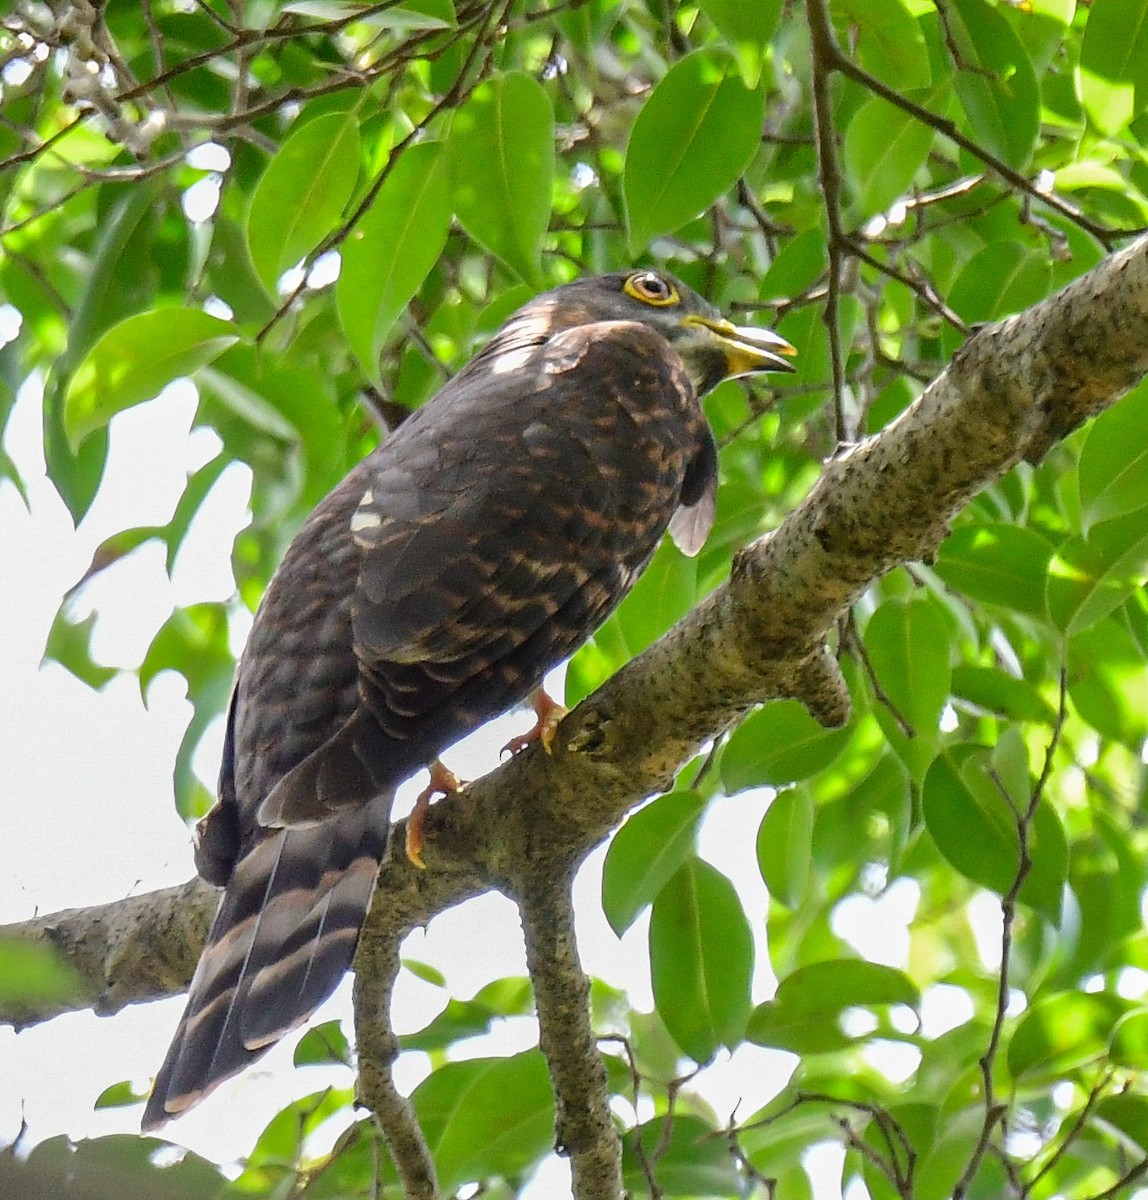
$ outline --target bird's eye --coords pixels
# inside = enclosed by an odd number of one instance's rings
[[[676,287],[660,275],[652,271],[645,271],[629,276],[623,286],[623,290],[629,295],[643,302],[657,306],[670,306],[681,302]]]

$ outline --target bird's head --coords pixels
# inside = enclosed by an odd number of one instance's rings
[[[656,330],[671,344],[683,361],[699,396],[727,378],[761,372],[792,372],[795,368],[789,360],[797,353],[789,343],[768,328],[734,325],[704,298],[670,274],[655,269],[638,269],[582,279],[564,287],[564,324],[617,320],[638,321]]]

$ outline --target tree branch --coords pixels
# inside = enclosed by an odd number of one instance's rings
[[[220,893],[198,877],[184,884],[87,908],[70,909],[0,928],[0,939],[54,948],[71,967],[80,989],[76,992],[32,1007],[6,1002],[0,1005],[0,1023],[22,1028],[67,1012],[90,1008],[99,1015],[111,1015],[131,1003],[159,999],[185,991],[198,960]]]
[[[391,1070],[401,1051],[390,1020],[391,1000],[400,967],[400,936],[395,931],[376,928],[364,932],[356,952],[354,991],[355,1034],[358,1065],[358,1101],[371,1111],[390,1148],[408,1200],[436,1200],[439,1195],[434,1162],[411,1103],[396,1088]]]
[[[573,873],[568,863],[553,860],[545,846],[521,862],[514,888],[523,922],[528,970],[532,981],[539,1024],[540,1045],[547,1061],[557,1103],[556,1132],[558,1152],[570,1156],[574,1195],[581,1200],[616,1200],[622,1193],[621,1144],[610,1114],[607,1074],[591,1023],[588,980],[582,971],[576,943],[571,888]]]

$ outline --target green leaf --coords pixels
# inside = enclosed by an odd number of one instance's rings
[[[529,981],[522,977],[509,977],[495,981],[483,988],[470,1000],[453,999],[425,1026],[417,1032],[400,1036],[399,1040],[402,1050],[420,1050],[431,1053],[445,1049],[462,1039],[489,1032],[496,1020],[510,1016],[526,1015],[532,1010],[533,998]]]
[[[86,265],[82,294],[68,325],[66,346],[57,359],[44,400],[44,453],[49,474],[76,522],[87,512],[102,478],[107,455],[107,434],[98,432],[75,450],[66,423],[67,392],[75,367],[86,356],[101,333],[134,308],[148,304],[147,288],[132,291],[132,283],[140,277],[139,249],[153,244],[157,182],[149,180],[110,190],[104,196],[116,196],[101,217],[99,239],[90,261]],[[20,300],[12,298],[18,308]]]
[[[94,690],[101,690],[117,673],[116,669],[95,662],[91,655],[90,642],[97,613],[92,612],[79,621],[72,621],[67,614],[66,605],[62,605],[56,615],[46,641],[43,659],[57,662]]]
[[[482,83],[455,113],[449,139],[454,211],[470,235],[533,285],[541,283],[541,244],[549,223],[554,164],[554,118],[550,99],[540,83],[525,73],[511,72]]]
[[[395,321],[420,287],[442,251],[450,227],[451,207],[448,164],[443,143],[425,142],[406,148],[371,206],[347,240],[342,251],[342,269],[335,289],[340,319],[352,349],[370,378],[379,380],[379,353]]]
[[[452,999],[428,1024],[414,1033],[399,1036],[399,1045],[403,1051],[419,1050],[429,1053],[444,1050],[465,1038],[474,1037],[489,1032],[499,1015],[486,1006],[475,1002]]]
[[[441,970],[426,962],[405,957],[402,960],[402,966],[418,979],[438,988],[446,988],[446,979]]]
[[[934,131],[909,114],[878,97],[871,97],[853,117],[846,128],[843,161],[854,192],[856,210],[862,219],[886,211],[894,201],[908,192],[917,173],[925,162],[934,141]]]
[[[1115,1064],[1137,1071],[1143,1070],[1148,1064],[1148,1012],[1141,1011],[1128,1014],[1117,1023],[1111,1044],[1111,1059]]]
[[[69,1003],[83,996],[84,986],[76,971],[54,947],[47,943],[36,943],[6,937],[0,939],[0,999],[9,1013],[25,1008],[29,1015],[49,1010],[55,1005]]]
[[[742,77],[747,88],[757,87],[767,49],[777,29],[782,7],[782,0],[758,0],[748,4],[741,0],[700,0],[700,8],[712,22],[735,55]]]
[[[694,1115],[677,1112],[669,1117],[657,1117],[626,1133],[623,1143],[623,1182],[627,1195],[637,1199],[649,1195],[649,1176],[646,1171],[651,1170],[660,1195],[697,1198],[708,1197],[723,1198],[744,1195],[742,1182],[722,1131]],[[639,1141],[644,1153],[640,1157],[636,1146]]]
[[[1058,1079],[1106,1053],[1118,1022],[1132,1005],[1111,993],[1090,993],[1072,991],[1041,998],[1024,1013],[1008,1045],[1007,1062],[1012,1075],[1031,1084]]]
[[[1102,134],[1109,136],[1119,133],[1148,105],[1148,0],[1092,0],[1081,46],[1077,83],[1080,99],[1090,120]]]
[[[757,1006],[748,1023],[747,1038],[755,1043],[790,1050],[799,1054],[813,1054],[845,1048],[856,1040],[841,1029],[840,1016],[846,1009],[901,1004],[917,1009],[921,998],[916,985],[902,972],[890,967],[858,959],[845,958],[809,964],[798,969],[781,981],[773,1000]]]
[[[445,1195],[453,1194],[462,1184],[495,1176],[515,1176],[530,1167],[550,1149],[553,1139],[554,1107],[553,1094],[542,1053],[533,1050],[506,1058],[482,1058],[445,1064],[436,1070],[415,1089],[411,1099],[436,1166],[440,1191]]]
[[[278,277],[316,247],[336,227],[353,192],[359,175],[361,147],[355,111],[325,113],[308,121],[291,134],[268,165],[252,197],[246,228],[248,245],[257,274],[270,294],[275,296]]]
[[[1129,632],[1115,617],[1109,617],[1090,626],[1070,639],[1068,647],[1068,663],[1069,699],[1080,715],[1101,735],[1122,743],[1137,753],[1148,734],[1148,676],[1142,651]]]
[[[156,1163],[155,1156],[166,1148],[159,1139],[131,1134],[117,1134],[72,1142],[63,1135],[37,1143],[26,1159],[8,1152],[0,1156],[0,1194],[18,1200],[43,1200],[120,1197],[129,1200],[216,1200],[227,1183],[215,1165],[189,1151],[181,1153],[177,1162]]]
[[[184,817],[202,816],[212,799],[192,770],[192,756],[207,726],[224,710],[231,688],[234,665],[228,642],[228,622],[225,608],[219,604],[205,603],[176,610],[154,637],[138,673],[141,694],[145,699],[150,682],[163,670],[174,670],[186,677],[193,714],[176,756],[174,779],[177,807]]]
[[[814,803],[808,789],[797,787],[779,793],[770,804],[759,827],[757,839],[757,856],[759,867],[772,899],[792,909],[801,903],[807,886],[811,861],[814,820]]]
[[[960,526],[942,544],[935,567],[936,572],[946,583],[976,600],[1010,608],[1042,619],[1046,618],[1046,578],[1049,564],[1054,554],[1054,546],[1037,532],[1022,526],[1005,524],[977,524]]]
[[[914,1188],[914,1200],[951,1200],[958,1184],[977,1152],[977,1136],[975,1131],[967,1126],[957,1125],[955,1131],[937,1139],[924,1157],[918,1160],[917,1171],[922,1186]],[[1010,1185],[1002,1166],[995,1157],[984,1155],[972,1179],[969,1191],[965,1194],[985,1200],[996,1200],[1007,1195]]]
[[[872,615],[864,631],[864,642],[871,666],[888,702],[912,729],[912,737],[907,737],[885,703],[875,702],[874,713],[892,747],[918,779],[933,758],[939,739],[939,719],[950,692],[949,632],[945,619],[934,601],[923,595],[907,599],[893,598],[884,602]]]
[[[1141,587],[1148,576],[1148,524],[1138,509],[1124,516],[1094,525],[1086,538],[1073,538],[1063,544],[1050,562],[1047,583],[1047,605],[1054,624],[1066,634],[1072,636],[1105,617],[1125,601],[1131,593]]]
[[[1142,434],[1148,423],[1148,386],[1141,384],[1118,404],[1099,415],[1088,429],[1078,464],[1079,491],[1083,530],[1086,536],[1094,524],[1148,507],[1148,444]]]
[[[186,534],[206,498],[232,461],[226,454],[221,453],[189,476],[182,495],[167,526],[157,531],[166,542],[166,568],[170,575]]]
[[[946,8],[946,26],[961,58],[953,83],[975,137],[996,155],[1018,169],[1027,165],[1039,132],[1040,96],[1036,76],[1027,53],[1004,16],[984,0],[955,0]]]
[[[504,1017],[528,1015],[533,1009],[533,998],[530,981],[527,977],[515,975],[494,980],[479,989],[473,998],[473,1003],[480,1004],[499,1016]]]
[[[603,867],[602,900],[604,912],[615,934],[621,937],[645,907],[649,905],[694,849],[697,827],[705,810],[705,800],[693,791],[680,791],[661,796],[630,816],[611,841]]]
[[[691,610],[697,599],[698,560],[682,554],[669,538],[664,538],[647,567],[618,609],[615,619],[631,656],[638,654],[664,634],[668,629]]]
[[[871,664],[889,698],[922,735],[934,729],[948,697],[951,673],[948,663],[948,631],[944,618],[933,601],[924,595],[906,599],[894,598],[886,601],[874,612],[865,629],[865,641]]]
[[[293,0],[281,7],[283,12],[313,17],[319,20],[330,21],[357,16],[365,26],[395,32],[409,32],[450,28],[450,22],[428,14],[399,7],[392,7],[380,12],[367,10],[359,3],[351,3],[346,0]]]
[[[354,1059],[347,1036],[339,1020],[331,1020],[309,1028],[297,1044],[294,1051],[293,1060],[295,1066],[332,1063],[349,1066]]]
[[[139,1103],[147,1097],[147,1092],[138,1093],[129,1080],[124,1080],[108,1086],[100,1094],[94,1103],[93,1107],[96,1111],[127,1106]]]
[[[987,762],[987,751],[980,747],[960,746],[937,757],[927,771],[922,790],[922,811],[926,826],[944,857],[959,871],[975,882],[1002,894],[1010,888],[1016,876],[1019,859],[1015,812],[996,785],[982,768]]]
[[[850,1007],[884,1004],[903,1004],[915,1009],[921,1001],[917,987],[903,972],[891,967],[858,959],[846,959],[807,965],[799,969],[780,982],[775,999],[783,1004],[807,1013],[818,1011],[825,1013],[838,1012]]]
[[[745,719],[731,737],[721,757],[721,776],[724,789],[729,795],[752,786],[780,786],[810,777],[829,766],[841,754],[852,735],[852,728],[829,729],[820,724],[798,700],[779,700],[769,702]]]
[[[294,441],[296,431],[281,410],[280,400],[283,394],[283,385],[291,379],[290,373],[283,380],[282,373],[268,364],[261,370],[259,352],[244,345],[226,355],[221,363],[202,369],[199,380],[204,390],[219,400],[222,405],[245,424],[255,430],[286,443]]]
[[[750,987],[754,958],[753,936],[736,890],[726,877],[701,859],[689,858],[658,894],[653,907],[649,935],[652,983],[656,1008],[671,1036],[688,1056],[700,1063],[710,1061],[720,1045],[734,1046],[742,1039],[750,1009]]]
[[[1033,63],[1034,69],[1043,83],[1052,61],[1066,50],[1066,34],[1071,35],[1070,30],[1077,5],[1076,0],[1027,0],[1023,7],[1013,7],[1003,10]]]
[[[935,759],[925,778],[922,793],[922,810],[926,827],[943,856],[968,879],[1002,895],[1015,883],[1020,861],[1017,810],[1028,805],[1028,791],[1013,787],[1007,797],[1002,791],[1001,765],[986,748],[966,744],[954,748]],[[1053,924],[1060,924],[1062,889],[1068,874],[1068,851],[1064,831],[1056,814],[1046,800],[1038,806],[1028,830],[1028,847],[1032,866],[1017,898],[1033,907]]]
[[[992,241],[971,257],[952,286],[948,302],[962,318],[971,323],[993,320],[1026,309],[1047,294],[1051,275],[1047,255],[1033,252],[1017,241]]]
[[[857,54],[862,66],[890,86],[900,91],[925,88],[932,82],[928,54],[923,31],[918,21],[901,0],[839,0],[841,10],[847,14],[857,27]]]
[[[1139,1148],[1141,1153],[1148,1151],[1148,1098],[1128,1090],[1101,1097],[1093,1110],[1097,1119],[1117,1129]]]
[[[304,1141],[327,1120],[348,1110],[354,1096],[350,1089],[327,1088],[294,1101],[274,1116],[268,1123],[246,1161],[247,1169],[269,1167],[278,1172],[286,1164],[299,1163],[302,1157]]]
[[[89,581],[130,554],[136,549],[152,540],[164,538],[166,531],[164,527],[154,526],[143,526],[122,530],[103,540],[93,553],[91,562],[83,574],[67,592],[65,599],[70,599]]]
[[[106,426],[115,414],[156,396],[167,384],[202,367],[239,340],[240,334],[236,326],[197,309],[164,308],[130,317],[103,334],[73,375],[65,395],[64,420],[69,442],[74,449],[90,434]]]
[[[240,222],[219,214],[213,222],[211,254],[208,263],[208,279],[214,293],[230,307],[238,324],[261,326],[273,316],[276,306],[269,297],[254,268],[247,245],[245,231]]]
[[[819,228],[812,228],[783,243],[777,255],[772,261],[761,282],[760,293],[764,300],[786,299],[802,293],[814,283],[827,269],[828,264],[825,233]]]
[[[952,685],[953,695],[981,708],[1016,720],[1040,722],[1051,725],[1056,719],[1056,708],[1028,681],[1012,675],[1002,669],[971,664],[958,664],[953,670]]]
[[[627,148],[623,180],[629,248],[635,257],[643,251],[655,235],[675,230],[693,219],[736,182],[757,153],[761,138],[765,94],[764,87],[746,88],[730,55],[700,49],[679,60],[658,82],[635,119]]]

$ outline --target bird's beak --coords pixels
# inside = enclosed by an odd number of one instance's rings
[[[797,368],[788,360],[797,354],[796,349],[780,336],[765,328],[736,326],[726,319],[712,319],[697,315],[690,315],[684,319],[683,324],[705,330],[716,342],[726,364],[725,378],[763,371],[793,372]]]

